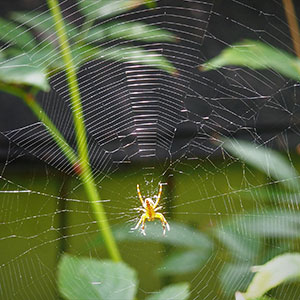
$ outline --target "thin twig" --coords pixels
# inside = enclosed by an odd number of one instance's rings
[[[282,0],[284,7],[285,12],[289,27],[291,36],[292,38],[294,49],[298,58],[300,58],[300,41],[299,28],[297,18],[296,16],[294,7],[293,2],[292,0]]]

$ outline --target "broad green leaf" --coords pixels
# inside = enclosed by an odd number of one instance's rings
[[[189,296],[190,292],[189,291],[189,284],[187,283],[180,283],[176,284],[173,284],[168,286],[164,288],[159,292],[152,295],[146,298],[146,300],[187,300]]]
[[[258,41],[246,40],[242,42],[225,49],[216,57],[210,60],[201,66],[200,70],[206,71],[220,68],[224,66],[231,65],[246,67],[254,69],[271,69],[289,78],[299,81],[300,77],[300,60],[296,57],[286,52]]]
[[[114,228],[113,232],[116,240],[121,241],[144,242],[156,242],[170,245],[178,247],[196,248],[201,250],[212,250],[213,245],[211,240],[207,236],[200,232],[188,226],[173,222],[169,222],[170,226],[170,231],[166,233],[166,236],[163,235],[161,225],[148,222],[146,225],[146,236],[142,235],[138,230],[131,231],[131,227],[125,225],[119,226]],[[103,243],[101,236],[99,236],[96,243]]]
[[[38,12],[35,11],[31,12],[13,12],[10,17],[15,21],[25,25],[35,30],[43,36],[43,39],[50,37],[50,41],[55,40],[56,32],[53,19],[50,13],[46,12]],[[73,38],[78,32],[77,28],[65,19],[64,20],[65,29],[69,38]]]
[[[92,28],[88,33],[86,37],[87,41],[92,42],[96,42],[100,41],[104,39],[115,39],[120,38],[128,40],[141,40],[147,42],[155,42],[160,41],[171,42],[175,42],[177,37],[169,31],[161,29],[157,26],[147,25],[146,23],[138,22],[131,22],[121,23],[111,22],[106,25],[99,25]]]
[[[300,280],[300,254],[296,253],[287,253],[276,257],[269,261],[265,264],[261,266],[257,266],[252,268],[253,272],[257,272],[256,273],[248,287],[247,291],[243,295],[247,300],[254,299],[262,296],[271,289],[279,285],[284,282],[294,279]]]
[[[208,249],[202,251],[200,250],[193,250],[182,252],[172,254],[164,260],[164,261],[157,269],[158,273],[165,275],[172,275],[189,273],[195,271],[200,270],[202,266],[206,263],[211,253]]]
[[[0,17],[0,40],[11,45],[13,45],[17,46],[23,50],[30,50],[36,46],[35,38],[34,37],[31,33],[28,28],[25,27],[4,19]]]
[[[99,48],[98,54],[98,58],[104,59],[108,59],[118,61],[129,62],[133,64],[141,64],[146,65],[160,69],[165,71],[174,75],[176,74],[176,69],[171,62],[168,61],[162,54],[152,51],[147,51],[142,48],[134,46],[130,47],[115,46],[111,48]]]
[[[113,0],[115,1],[107,0],[96,1],[94,0],[78,0],[78,5],[82,11],[88,19],[107,18],[115,16],[133,9],[143,4],[145,0]]]
[[[33,86],[45,91],[49,91],[50,89],[46,74],[42,68],[33,64],[26,54],[16,57],[8,60],[3,63],[0,63],[0,81],[7,84],[26,85]]]
[[[58,270],[58,285],[61,295],[70,300],[80,299],[89,300],[132,300],[136,294],[138,283],[136,272],[125,264],[120,262],[116,263],[109,260],[99,260],[88,258],[82,258],[69,255],[64,255],[59,263]]]
[[[295,169],[286,158],[276,151],[268,148],[244,141],[240,141],[231,139],[225,139],[222,144],[223,148],[233,155],[239,158],[246,163],[258,169],[263,172],[268,176],[278,181],[286,187],[291,190],[299,190],[300,186],[299,175]]]

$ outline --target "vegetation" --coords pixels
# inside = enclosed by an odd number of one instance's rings
[[[0,53],[0,89],[22,99],[39,119],[44,123],[49,133],[82,181],[102,235],[94,241],[93,247],[104,245],[110,256],[111,260],[99,260],[83,257],[77,257],[66,254],[61,258],[58,268],[58,285],[61,295],[66,299],[112,299],[120,293],[123,299],[135,299],[139,283],[136,271],[123,262],[116,243],[138,241],[156,242],[175,247],[177,251],[170,254],[157,269],[159,276],[171,276],[175,274],[187,274],[201,268],[215,249],[214,244],[221,243],[227,251],[230,260],[220,272],[221,283],[231,297],[235,294],[236,300],[274,299],[264,295],[272,289],[286,281],[299,280],[300,254],[283,252],[297,250],[293,242],[298,239],[299,213],[288,209],[288,201],[299,194],[299,175],[297,171],[285,157],[276,151],[265,147],[244,141],[216,138],[216,142],[225,150],[227,155],[256,169],[265,174],[268,180],[278,183],[270,186],[265,185],[257,189],[261,201],[266,203],[270,198],[270,194],[280,195],[282,206],[280,212],[269,205],[263,216],[249,213],[255,217],[240,216],[234,219],[229,219],[221,225],[217,224],[206,234],[196,231],[192,227],[170,222],[172,229],[166,238],[157,233],[156,228],[149,224],[146,238],[138,233],[130,234],[128,226],[117,227],[111,230],[95,184],[89,162],[89,156],[77,72],[82,65],[90,60],[104,59],[130,62],[134,58],[139,58],[139,63],[156,67],[171,74],[177,74],[174,67],[166,58],[137,46],[116,46],[112,48],[100,46],[105,41],[120,39],[129,41],[160,42],[177,42],[173,33],[139,22],[122,23],[114,21],[104,22],[105,19],[144,5],[153,8],[156,2],[143,0],[126,0],[116,6],[114,1],[106,0],[97,3],[91,0],[78,1],[79,12],[83,21],[81,25],[74,24],[71,20],[63,19],[57,0],[48,0],[49,12],[40,12],[12,13],[10,22],[0,18],[0,26],[6,29],[0,32],[0,39],[4,46]],[[296,57],[259,41],[247,40],[225,49],[219,56],[201,65],[201,71],[208,71],[233,65],[257,70],[271,69],[293,80],[299,80],[300,60]],[[76,137],[78,151],[74,150],[58,130],[39,104],[36,97],[39,92],[49,92],[51,83],[51,75],[62,72],[67,80]],[[183,282],[166,286],[161,290],[146,298],[147,300],[188,299],[190,292],[188,283]],[[245,278],[241,287],[245,292],[237,291],[233,280],[241,277]],[[269,247],[263,241],[268,238],[275,239],[276,247]],[[237,196],[249,197],[248,189],[235,192]],[[256,274],[251,280],[250,266]],[[263,249],[267,256],[258,258]],[[280,217],[282,222],[278,223],[274,217]],[[261,267],[254,267],[259,260]],[[236,228],[246,228],[243,232]],[[287,248],[287,240],[292,243]]]

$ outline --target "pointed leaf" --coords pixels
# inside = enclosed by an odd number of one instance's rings
[[[300,254],[296,253],[288,253],[286,254],[280,255],[267,262],[267,263],[261,266],[253,267],[253,271],[256,273],[248,287],[247,291],[242,295],[247,299],[254,299],[262,296],[271,289],[275,287],[284,282],[294,279],[300,280]]]
[[[173,42],[177,41],[175,35],[170,32],[166,30],[160,29],[159,27],[140,22],[132,22],[120,23],[110,22],[110,24],[93,27],[88,33],[86,39],[90,42],[95,42],[100,41],[104,39],[116,39],[120,38],[128,40],[139,40],[147,42],[156,42],[158,41]]]
[[[104,260],[100,261],[95,259],[87,258],[81,258],[69,255],[64,255],[61,260],[58,267],[58,285],[60,293],[67,299],[72,300],[76,299],[95,300],[117,300],[121,299],[126,300],[132,300],[136,294],[138,282],[135,271],[123,263],[116,263],[109,260]]]
[[[8,60],[3,63],[0,63],[0,81],[9,84],[25,85],[34,86],[40,89],[45,91],[49,91],[50,89],[46,74],[42,68],[33,64],[31,60],[29,60],[28,56],[24,54],[24,55],[17,57]]]
[[[298,177],[299,179],[299,175],[295,169],[291,165],[287,159],[278,152],[268,148],[244,141],[240,141],[231,139],[225,139],[222,146],[229,152],[240,159],[258,169],[281,183],[291,190],[299,190],[300,187]]]
[[[299,81],[300,77],[300,60],[296,57],[286,52],[258,41],[246,40],[222,51],[220,55],[210,60],[201,66],[199,70],[206,71],[216,69],[229,65],[241,66],[256,69],[271,69],[289,78]]]
[[[54,26],[54,22],[52,17],[50,13],[46,12],[39,12],[33,11],[31,12],[14,12],[10,15],[12,19],[33,29],[42,34],[44,38],[51,36],[51,41],[55,40],[56,32]],[[74,37],[78,32],[77,28],[65,19],[64,20],[65,29],[67,33],[69,38]]]
[[[145,0],[113,0],[115,1],[107,0],[96,1],[94,0],[87,0],[83,1],[78,1],[78,4],[82,11],[88,19],[107,18],[118,15],[122,13],[133,9],[143,4]]]
[[[29,30],[29,29],[23,26],[19,25],[7,20],[0,18],[0,40],[11,45],[15,45],[24,50],[29,50],[35,47],[36,43],[35,44],[35,39],[33,35]]]
[[[138,47],[126,47],[116,46],[112,48],[101,48],[97,53],[99,58],[105,59],[109,59],[119,61],[129,62],[133,64],[141,64],[146,65],[160,69],[165,71],[174,75],[176,74],[176,69],[171,62],[170,62],[161,54],[154,51],[146,50],[142,48]]]
[[[190,292],[189,291],[189,284],[187,283],[180,283],[176,284],[170,285],[164,288],[159,292],[152,295],[146,298],[146,300],[187,300],[189,296]]]

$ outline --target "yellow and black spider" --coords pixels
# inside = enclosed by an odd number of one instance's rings
[[[157,198],[156,199],[155,203],[151,198],[146,198],[144,201],[140,191],[139,184],[137,184],[137,193],[143,207],[135,208],[135,210],[142,211],[143,213],[139,220],[137,224],[133,229],[134,230],[138,229],[141,224],[141,231],[143,235],[146,235],[145,230],[145,222],[146,220],[150,221],[154,221],[156,219],[160,219],[163,229],[163,233],[165,236],[166,229],[166,227],[168,231],[170,231],[170,227],[162,213],[156,212],[162,208],[162,206],[158,206],[161,197],[162,191],[162,184],[159,184],[160,187],[158,195],[153,197],[153,198]]]

